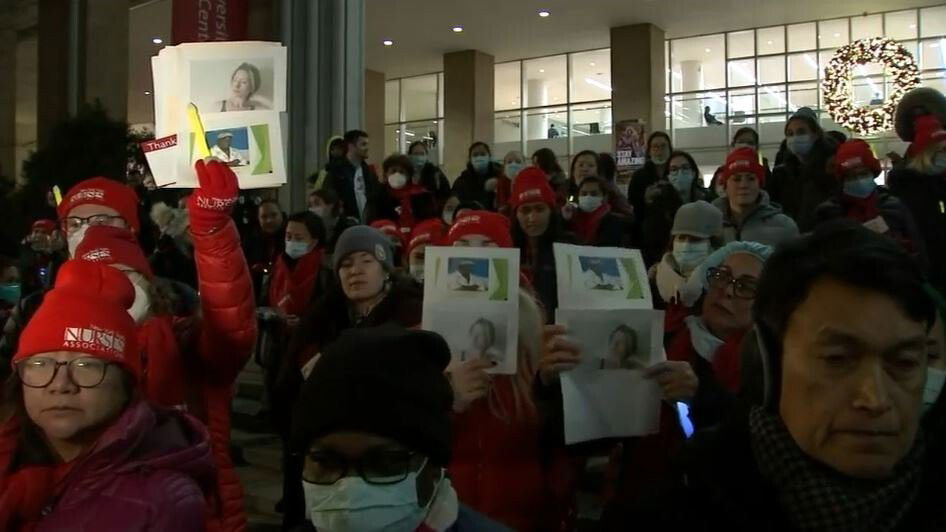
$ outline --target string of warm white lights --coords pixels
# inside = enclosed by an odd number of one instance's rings
[[[836,122],[860,135],[870,135],[891,129],[893,125],[893,118],[896,107],[905,93],[919,84],[919,70],[913,56],[901,45],[892,39],[876,37],[856,41],[838,49],[825,69],[825,77],[823,81],[823,92],[827,111]],[[856,66],[869,63],[883,63],[889,70],[893,78],[893,85],[890,93],[881,106],[857,107],[853,101],[852,78],[853,70]]]

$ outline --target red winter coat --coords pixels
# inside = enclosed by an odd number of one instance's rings
[[[610,204],[604,203],[595,210],[589,213],[577,208],[573,215],[570,224],[572,232],[578,237],[579,241],[582,245],[597,245],[598,230],[603,219],[610,213],[611,209]]]
[[[466,505],[511,528],[518,531],[555,530],[567,512],[566,495],[557,492],[551,457],[545,455],[540,441],[541,426],[536,413],[516,415],[511,377],[497,375],[493,380],[492,398],[475,401],[465,413],[455,415],[452,459],[448,469],[451,480],[460,500]],[[508,420],[501,420],[490,409],[491,401],[497,411],[505,411]]]
[[[421,200],[418,196],[429,196],[430,204],[430,212],[436,212],[436,201],[428,190],[420,184],[409,183],[400,189],[394,189],[387,185],[387,190],[390,196],[394,199],[398,206],[397,217],[398,226],[406,238],[408,238],[414,227],[420,220],[417,219],[418,213],[414,213],[414,201]]]
[[[4,531],[138,532],[155,531],[200,532],[205,530],[206,509],[205,496],[200,486],[213,484],[213,465],[208,434],[205,427],[196,419],[176,411],[156,410],[143,400],[130,405],[104,433],[86,454],[69,464],[23,468],[5,477],[0,472],[0,521],[12,515],[9,511],[31,506],[42,511],[26,522],[0,524]],[[18,430],[9,430],[15,422],[10,422],[0,433],[0,465],[5,473]]]
[[[271,281],[268,297],[269,305],[278,308],[283,312],[289,315],[302,316],[315,297],[314,293],[321,269],[324,254],[322,249],[315,249],[297,260],[294,267],[290,268],[285,254],[281,255],[277,261]]]
[[[170,322],[166,319],[156,324],[146,323],[139,336],[143,343],[147,362],[144,392],[149,399],[165,406],[185,405],[187,410],[206,424],[211,438],[213,458],[218,470],[217,483],[221,506],[213,505],[207,531],[243,532],[247,528],[243,490],[229,455],[230,427],[230,409],[236,378],[249,358],[256,341],[256,323],[253,287],[236,228],[232,221],[220,230],[210,234],[192,234],[201,306],[200,320],[192,330],[178,330],[179,321],[169,332]],[[167,353],[180,353],[176,358]]]

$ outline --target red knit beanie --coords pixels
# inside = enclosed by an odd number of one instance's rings
[[[540,169],[533,166],[525,169],[520,172],[516,178],[512,188],[511,204],[514,210],[523,204],[539,202],[547,204],[549,207],[554,209],[556,205],[555,195],[549,183],[549,179],[545,173]]]
[[[864,141],[860,139],[852,139],[840,145],[835,156],[834,172],[837,179],[842,179],[850,170],[861,167],[869,169],[875,177],[879,176],[882,170],[879,162],[870,146]]]
[[[141,373],[141,362],[137,347],[137,331],[135,323],[128,311],[135,299],[135,292],[131,283],[123,273],[109,266],[80,260],[69,260],[58,271],[55,288],[45,295],[43,302],[22,333],[13,363],[38,354],[65,351],[83,353],[120,365],[138,379]]]
[[[415,227],[411,235],[405,250],[405,256],[409,256],[412,251],[417,247],[424,244],[435,245],[439,245],[444,236],[444,227],[442,223],[439,219],[430,219],[422,222]]]
[[[80,182],[70,189],[57,209],[60,219],[65,219],[74,208],[87,204],[104,206],[115,210],[126,222],[131,230],[136,234],[140,232],[140,224],[138,216],[138,198],[136,192],[130,187],[113,180],[102,177],[97,177]]]
[[[720,184],[725,187],[729,177],[735,174],[749,172],[756,175],[760,185],[764,187],[765,183],[765,171],[759,159],[760,157],[757,151],[752,148],[747,147],[743,147],[732,151],[728,156],[724,165],[724,170],[720,180]]]
[[[513,248],[509,218],[502,215],[487,211],[466,211],[455,221],[448,234],[444,245],[451,246],[462,237],[469,235],[483,235],[494,241],[500,248]]]
[[[149,263],[134,236],[131,232],[125,229],[109,226],[90,226],[87,231],[82,241],[76,249],[74,258],[91,262],[97,262],[107,265],[124,265],[141,274],[150,280],[154,277]]]
[[[911,154],[920,154],[932,143],[937,142],[946,138],[946,134],[941,123],[937,117],[933,115],[923,115],[916,118],[914,122],[915,130],[915,137],[910,149]]]
[[[404,238],[396,222],[388,219],[380,219],[382,220],[377,220],[371,223],[370,226],[380,231],[384,234],[400,243],[403,248],[404,244]]]
[[[35,221],[32,225],[32,230],[39,230],[44,232],[50,234],[55,231],[57,225],[55,221],[47,219],[41,219]]]

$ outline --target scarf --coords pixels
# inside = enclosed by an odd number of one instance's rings
[[[748,416],[752,451],[762,476],[776,487],[780,505],[796,530],[802,531],[847,532],[883,532],[895,530],[916,499],[920,486],[925,449],[922,436],[918,436],[913,448],[897,467],[892,478],[879,480],[863,480],[846,477],[807,457],[796,444],[780,417],[760,407],[754,407]]]
[[[712,363],[717,351],[724,343],[724,341],[716,337],[706,326],[703,320],[700,316],[689,316],[684,320],[691,334],[691,342],[694,349],[702,358]]]
[[[660,297],[667,303],[679,301],[679,291],[688,279],[677,271],[672,254],[667,253],[661,262],[656,265],[656,283]]]
[[[597,209],[589,213],[579,210],[573,214],[572,223],[572,229],[583,245],[595,245],[598,229],[604,217],[611,212],[611,207],[607,202],[603,202]]]
[[[863,224],[876,218],[880,215],[878,194],[875,190],[871,195],[863,199],[853,197],[842,193],[840,197],[841,206],[846,218],[856,221]]]
[[[448,477],[444,477],[440,484],[425,521],[416,529],[416,532],[444,532],[454,526],[458,520],[459,512],[459,501],[458,496]]]

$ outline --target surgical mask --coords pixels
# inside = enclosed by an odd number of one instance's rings
[[[413,532],[422,524],[429,511],[429,506],[436,497],[436,492],[443,480],[443,471],[431,499],[426,507],[420,507],[417,492],[417,472],[410,472],[405,480],[391,485],[372,485],[360,477],[344,477],[331,486],[320,485],[303,482],[304,494],[311,522],[319,532],[360,532],[364,531]]]
[[[750,148],[754,150],[756,150],[756,148],[755,144],[750,143],[746,142],[736,142],[733,146],[733,151],[737,149],[744,148]]]
[[[515,162],[511,162],[506,164],[505,169],[505,176],[513,181],[522,170],[525,166],[524,164]]]
[[[679,169],[669,173],[668,178],[674,188],[681,193],[688,193],[690,190],[696,174],[690,169]]]
[[[674,241],[672,255],[683,272],[692,272],[698,265],[704,261],[709,254],[709,242],[705,241],[701,242],[694,242]]]
[[[846,181],[843,184],[843,190],[846,195],[856,198],[863,199],[867,198],[876,190],[877,186],[872,176],[866,176],[858,179]]]
[[[427,155],[410,155],[410,159],[414,167],[418,170],[422,168],[427,164],[428,160]]]
[[[70,257],[74,257],[76,250],[83,240],[89,225],[82,225],[80,228],[67,237],[67,241],[68,249]]]
[[[579,208],[584,212],[588,213],[592,212],[596,210],[600,207],[603,202],[603,196],[595,196],[587,195],[585,196],[580,196],[578,199]]]
[[[923,403],[923,412],[924,414],[930,410],[940,396],[943,386],[946,381],[946,371],[931,367],[927,369],[927,376],[924,390]]]
[[[660,165],[665,164],[669,158],[667,155],[663,154],[659,155],[655,155],[651,157],[651,159],[655,164]]]
[[[304,242],[298,241],[286,241],[285,247],[285,251],[288,256],[293,259],[298,259],[308,253],[312,249],[310,245]]]
[[[396,173],[388,176],[388,182],[392,189],[401,189],[405,186],[407,182],[407,178],[404,174],[400,173]]]
[[[326,207],[324,206],[320,206],[316,207],[312,207],[308,210],[313,214],[321,218],[324,218],[326,213]]]
[[[814,144],[814,139],[812,135],[808,134],[804,134],[802,135],[796,135],[791,137],[787,137],[786,141],[788,149],[796,156],[807,156],[810,152]]]
[[[129,315],[132,317],[136,324],[141,324],[148,316],[150,312],[150,298],[145,287],[142,286],[132,278],[130,276],[135,293],[135,299],[133,304],[128,310]]]
[[[442,217],[443,221],[448,225],[452,225],[454,220],[455,210],[444,210]]]
[[[938,153],[934,158],[932,162],[931,169],[932,175],[940,175],[946,172],[946,154],[942,153]]]
[[[475,171],[479,173],[486,173],[489,168],[491,160],[489,156],[475,156],[471,158],[471,164]]]
[[[420,263],[415,263],[409,265],[409,272],[412,277],[419,282],[422,283],[424,282],[424,264]]]
[[[0,300],[10,304],[15,305],[19,300],[21,296],[21,283],[4,283],[0,285]]]

